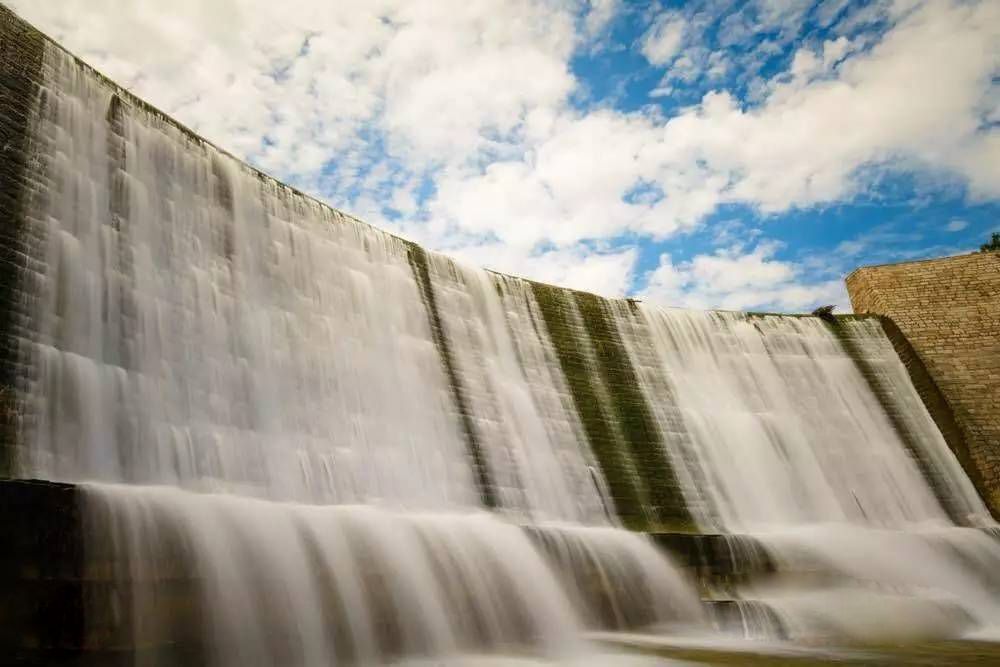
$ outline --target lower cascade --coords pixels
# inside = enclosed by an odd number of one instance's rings
[[[194,494],[168,487],[88,485],[85,491],[91,564],[112,563],[115,605],[94,599],[96,608],[114,608],[121,617],[94,620],[93,632],[125,632],[124,640],[157,647],[182,637],[199,660],[228,664],[329,664],[338,660],[368,664],[400,656],[452,656],[475,651],[538,650],[549,656],[572,657],[582,651],[579,634],[585,619],[602,627],[626,627],[627,623],[677,623],[700,619],[699,600],[671,567],[642,537],[618,530],[581,528],[533,529],[548,548],[538,550],[526,530],[483,512],[456,514],[392,512],[365,505],[320,506],[270,502],[230,495]],[[169,661],[183,658],[169,653],[158,658]],[[554,572],[563,571],[565,588]]]
[[[585,294],[467,267],[344,215],[245,166],[130,96],[46,40],[36,62],[43,84],[28,105],[27,151],[9,321],[17,434],[8,476],[72,482],[80,499],[85,649],[136,664],[288,665],[375,664],[642,664],[683,643],[800,646],[994,638],[1000,625],[1000,531],[932,419],[879,321],[678,310]]]

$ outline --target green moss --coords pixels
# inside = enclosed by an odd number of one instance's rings
[[[437,348],[459,414],[461,426],[474,467],[477,485],[479,489],[483,505],[493,509],[498,506],[491,480],[487,461],[477,434],[471,411],[458,375],[448,339],[444,331],[430,274],[428,258],[425,249],[411,242],[406,242],[409,261],[422,296],[428,317],[433,339]]]
[[[625,525],[633,529],[663,528],[686,529],[693,525],[651,412],[641,391],[637,377],[605,299],[589,293],[573,291],[533,282],[531,286],[590,445],[609,485],[617,513]],[[573,316],[573,308],[578,309],[585,331],[581,331]]]
[[[679,526],[691,523],[691,517],[653,415],[640,386],[639,381],[617,327],[607,300],[589,293],[575,292],[574,296],[583,319],[587,326],[601,375],[609,392],[611,407],[631,453],[633,462],[647,491],[653,517],[659,526]]]
[[[572,314],[573,303],[570,291],[549,285],[532,282],[531,286],[587,438],[609,486],[616,513],[626,526],[633,529],[642,529],[650,526],[646,509],[650,503],[635,466],[609,421],[598,385],[599,380],[590,365],[583,347],[587,342],[574,325]]]
[[[616,512],[626,526],[635,529],[648,528],[650,518],[646,512],[650,502],[638,472],[621,439],[612,426],[599,384],[601,380],[590,365],[584,346],[588,344],[583,333],[576,329],[572,316],[573,303],[570,291],[533,282],[532,287],[552,343],[554,347],[588,440],[609,485]]]

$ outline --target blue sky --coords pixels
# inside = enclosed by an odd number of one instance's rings
[[[434,2],[300,0],[285,4],[262,0],[132,0],[12,0],[9,5],[89,62],[229,151],[364,220],[477,265],[610,295],[631,294],[668,305],[799,311],[827,302],[848,308],[842,277],[856,266],[976,250],[1000,224],[1000,2],[892,0],[870,2],[767,0],[628,3],[614,0],[439,0]]]

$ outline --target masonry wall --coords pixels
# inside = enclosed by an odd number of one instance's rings
[[[44,37],[0,4],[0,145],[2,149],[0,161],[0,476],[8,476],[16,456],[16,417],[21,411],[15,388],[22,371],[18,351],[18,328],[28,301],[18,281],[18,277],[27,260],[26,245],[32,241],[26,237],[24,214],[26,194],[31,185],[28,148],[30,120],[38,95],[44,45]]]
[[[944,401],[928,402],[928,407],[954,450],[996,515],[1000,512],[1000,253],[975,253],[967,255],[930,260],[859,268],[847,277],[847,287],[855,313],[872,313],[887,316],[909,342],[915,356],[908,364],[911,368],[922,366],[927,370],[924,379],[914,376],[914,381],[922,395],[934,395],[938,390]],[[949,435],[946,422],[952,417],[958,431]]]

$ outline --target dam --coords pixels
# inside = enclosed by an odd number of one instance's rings
[[[0,366],[4,417],[0,456],[2,519],[11,545],[5,550],[3,648],[10,655],[93,664],[327,665],[332,664],[645,664],[623,644],[695,637],[809,644],[995,637],[1000,623],[1000,541],[991,513],[924,402],[879,317],[843,316],[833,324],[815,317],[679,310],[573,291],[463,265],[341,213],[243,164],[114,84],[0,6],[3,258]]]

